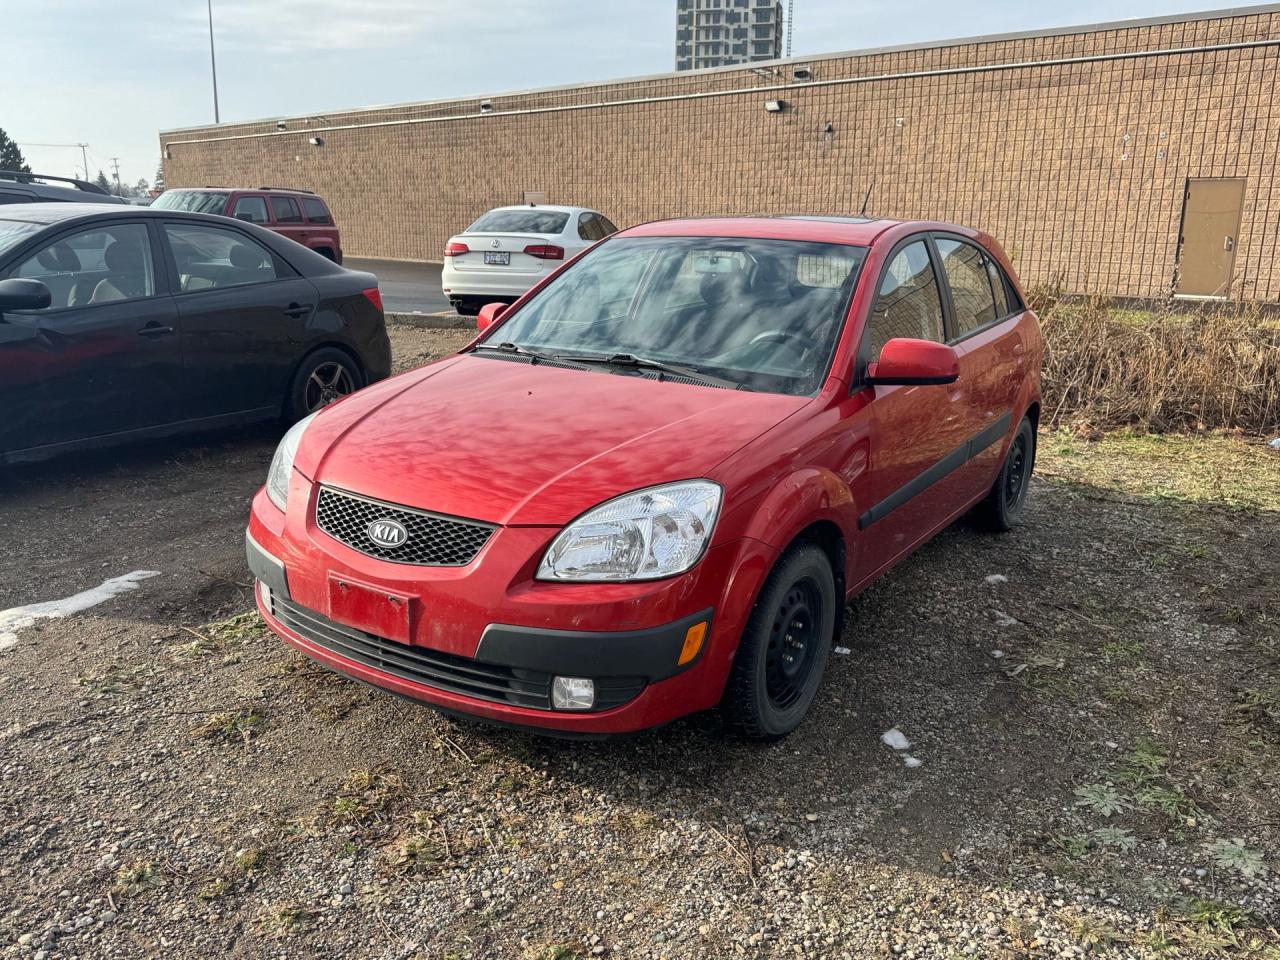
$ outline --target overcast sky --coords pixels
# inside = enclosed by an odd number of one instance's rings
[[[292,114],[325,113],[339,108],[488,93],[663,72],[673,69],[676,0],[213,0],[221,115],[224,122]],[[158,130],[209,122],[213,119],[205,0],[42,0],[29,17],[3,8],[18,0],[1,0],[0,62],[3,66],[0,126],[19,142],[34,170],[70,176],[80,166],[80,149],[34,145],[88,142],[91,177],[118,156],[122,180],[152,179],[158,163]],[[939,0],[796,0],[794,56],[875,46],[1186,12],[1213,6],[1213,0],[1084,0],[1054,4],[991,0],[978,4]]]

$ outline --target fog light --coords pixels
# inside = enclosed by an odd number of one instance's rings
[[[264,581],[258,581],[258,587],[259,595],[262,605],[269,613],[272,608],[272,600],[270,588]]]
[[[594,704],[594,684],[593,679],[556,676],[553,681],[552,692],[552,702],[555,709],[570,710],[590,710]]]

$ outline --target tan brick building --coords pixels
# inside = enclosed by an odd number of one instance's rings
[[[1145,298],[1218,292],[1249,300],[1280,301],[1280,4],[1184,16],[871,50],[603,83],[167,131],[160,135],[167,184],[289,185],[317,190],[333,205],[350,255],[439,261],[445,240],[487,208],[535,196],[599,208],[620,225],[681,215],[858,211],[870,187],[869,212],[894,217],[933,217],[981,226],[1003,241],[1027,284],[1061,278],[1068,290]],[[764,109],[769,100],[784,101],[780,113]]]

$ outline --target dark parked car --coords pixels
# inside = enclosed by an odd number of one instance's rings
[[[41,203],[0,208],[0,435],[0,463],[43,458],[68,449],[278,417],[291,422],[362,386],[389,376],[390,350],[376,277],[346,269],[266,229],[219,217],[127,206]]]
[[[155,208],[222,215],[258,224],[297,242],[340,264],[343,258],[340,234],[332,214],[323,199],[307,190],[263,186],[256,188],[177,188],[167,190],[153,201]]]
[[[83,202],[121,204],[129,203],[125,199],[113,196],[101,187],[91,182],[72,178],[0,169],[0,205],[46,202]]]

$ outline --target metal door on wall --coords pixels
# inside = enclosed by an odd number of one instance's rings
[[[1245,179],[1188,179],[1185,193],[1177,279],[1175,294],[1180,297],[1224,298],[1229,295],[1244,196]]]

